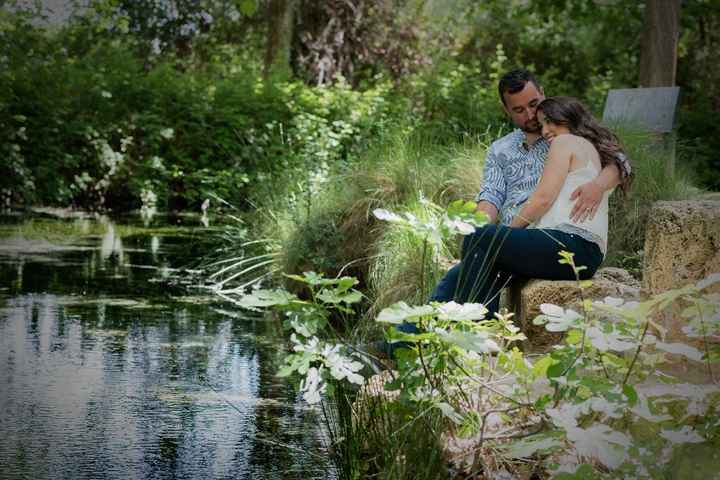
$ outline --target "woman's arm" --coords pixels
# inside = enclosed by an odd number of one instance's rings
[[[535,190],[512,221],[510,226],[524,228],[541,217],[554,203],[567,177],[570,167],[576,141],[571,135],[561,135],[554,138],[544,167],[542,176]]]

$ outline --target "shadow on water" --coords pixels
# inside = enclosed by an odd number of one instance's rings
[[[114,222],[104,219],[45,220],[7,219],[0,227],[0,473],[0,478],[23,479],[244,478],[331,478],[318,414],[304,407],[290,384],[274,375],[284,353],[279,347],[279,324],[262,318],[230,318],[207,297],[186,295],[184,271],[203,250],[208,231],[175,222],[144,227],[133,219]]]

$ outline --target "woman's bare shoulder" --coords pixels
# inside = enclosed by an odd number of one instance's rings
[[[580,136],[570,133],[565,133],[556,136],[553,141],[551,146],[565,147],[569,147],[585,145],[589,143],[588,140]]]

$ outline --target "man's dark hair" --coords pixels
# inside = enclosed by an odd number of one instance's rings
[[[532,82],[535,87],[539,90],[541,88],[536,78],[527,69],[515,69],[506,73],[500,80],[498,86],[499,95],[504,106],[505,103],[504,93],[513,94],[520,92],[528,82]]]

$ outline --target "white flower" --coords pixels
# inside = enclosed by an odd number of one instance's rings
[[[554,332],[562,332],[576,325],[578,320],[581,320],[583,317],[572,309],[564,309],[561,307],[551,304],[545,304],[540,304],[540,309],[547,320],[546,330]]]
[[[105,98],[112,98],[112,94],[109,92],[104,90],[101,92],[101,96]]]
[[[171,128],[165,128],[159,132],[162,137],[168,140],[172,139],[174,136],[174,130]]]
[[[323,381],[321,375],[321,368],[320,370],[312,366],[308,371],[305,379],[300,382],[300,391],[303,392],[303,399],[310,404],[318,404],[321,400],[321,394],[325,392],[327,386]]]

